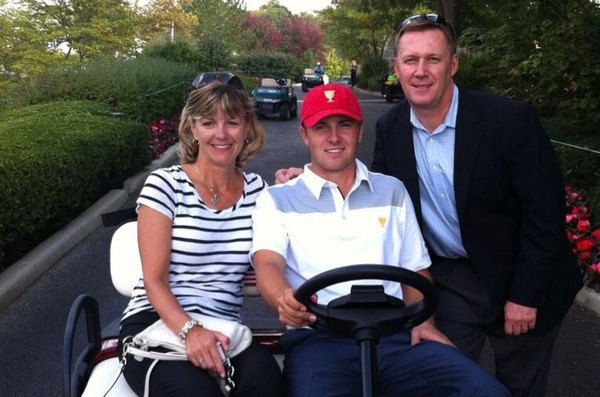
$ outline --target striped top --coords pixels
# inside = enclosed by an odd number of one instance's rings
[[[181,166],[177,166],[156,170],[148,177],[137,201],[138,207],[143,204],[173,219],[171,260],[169,272],[169,281],[171,290],[185,311],[200,313],[228,320],[241,321],[240,311],[243,299],[243,278],[250,266],[248,254],[252,241],[252,222],[251,215],[258,195],[268,185],[259,175],[243,173],[244,183],[243,193],[240,199],[233,207],[223,210],[214,210],[206,206]],[[142,280],[140,280],[134,289],[131,300],[125,310],[123,319],[143,311],[154,311],[147,297]]]

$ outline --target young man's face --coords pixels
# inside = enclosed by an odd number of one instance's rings
[[[304,142],[311,152],[312,171],[325,179],[330,179],[329,176],[335,176],[346,171],[354,172],[355,162],[358,146],[362,139],[363,126],[362,123],[345,116],[331,116],[321,120],[311,128],[305,129],[301,127],[301,135]]]
[[[445,111],[451,101],[453,88],[453,77],[458,68],[458,57],[451,54],[445,37],[441,30],[431,30],[405,33],[399,40],[394,67],[394,71],[401,83],[405,96],[415,111],[422,110],[436,110]]]

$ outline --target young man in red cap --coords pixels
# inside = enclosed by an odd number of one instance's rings
[[[292,294],[305,281],[327,270],[353,264],[389,264],[412,270],[430,279],[428,268],[431,262],[421,235],[410,198],[401,182],[392,177],[370,172],[356,157],[363,130],[361,110],[355,96],[348,88],[333,84],[316,87],[308,93],[302,106],[300,135],[311,153],[311,163],[305,166],[303,174],[285,184],[271,187],[263,191],[253,213],[253,247],[250,253],[257,277],[258,290],[269,305],[278,311],[280,322],[295,330],[281,337],[285,354],[284,373],[288,397],[361,396],[361,385],[359,351],[354,340],[334,337],[306,328],[317,320]],[[446,337],[438,331],[432,317],[412,330],[381,339],[378,346],[378,396],[418,395],[427,396],[509,396],[508,391],[474,363],[460,354]],[[386,293],[411,304],[421,299],[420,293],[394,282],[382,281]],[[318,294],[318,303],[325,304],[350,292],[350,283],[341,283],[322,289]]]

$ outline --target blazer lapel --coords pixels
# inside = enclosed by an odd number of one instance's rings
[[[478,113],[472,100],[467,90],[459,89],[459,101],[456,127],[455,148],[454,173],[454,186],[458,219],[460,224],[462,222],[466,207],[466,201],[473,170],[473,165],[477,155],[478,146],[482,130],[481,125],[478,129],[479,120]]]

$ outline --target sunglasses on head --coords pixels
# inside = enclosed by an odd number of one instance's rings
[[[217,81],[234,86],[234,87],[239,89],[244,90],[243,83],[240,78],[229,72],[206,72],[201,74],[194,79],[193,84],[194,88],[199,88],[207,85]]]
[[[444,26],[450,26],[447,22],[443,17],[436,14],[419,14],[421,15],[416,15],[409,17],[402,22],[399,29],[401,29],[410,24],[417,21],[421,21],[425,20]]]

